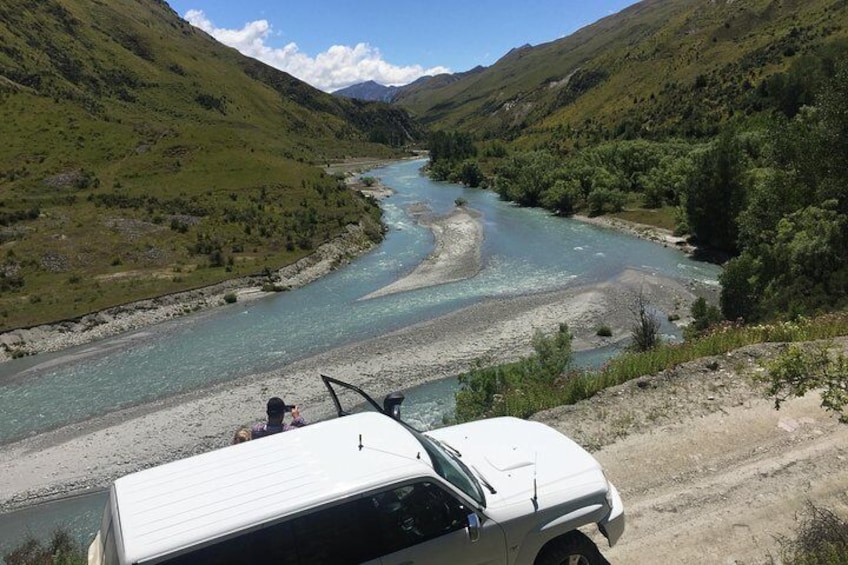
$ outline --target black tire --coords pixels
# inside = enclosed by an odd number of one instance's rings
[[[600,553],[596,545],[584,534],[575,530],[548,543],[539,554],[534,565],[609,565]]]

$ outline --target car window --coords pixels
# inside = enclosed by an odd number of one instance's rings
[[[361,498],[356,500],[320,510],[280,523],[242,534],[164,561],[169,565],[233,565],[247,563],[272,563],[280,565],[353,565],[376,559],[380,556],[379,534],[373,515],[371,499]]]
[[[379,544],[374,541],[380,535],[372,516],[373,512],[369,500],[364,497],[356,500],[302,516],[291,523],[297,546],[296,550],[300,564],[357,564],[378,558],[380,554]]]
[[[467,510],[461,502],[437,485],[429,482],[422,482],[393,489],[373,496],[372,501],[383,542],[383,553],[388,554],[438,537],[463,528],[467,525]]]
[[[283,565],[299,565],[290,523],[286,522],[246,533],[185,553],[162,562],[168,565],[189,565],[201,563],[205,565],[228,565],[240,563],[273,563]]]

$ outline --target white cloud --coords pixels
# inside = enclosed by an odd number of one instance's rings
[[[324,91],[331,92],[351,85],[370,80],[386,85],[401,85],[409,83],[423,76],[452,72],[447,68],[440,66],[425,69],[421,65],[401,66],[393,65],[383,60],[380,50],[366,43],[360,43],[353,47],[340,45],[333,46],[313,58],[300,51],[296,43],[292,42],[281,48],[271,47],[265,42],[272,32],[272,27],[266,19],[246,23],[241,29],[216,28],[201,10],[188,10],[184,17],[188,22],[209,34],[222,43],[236,49],[240,52],[290,74]]]

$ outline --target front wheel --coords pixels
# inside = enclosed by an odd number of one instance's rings
[[[575,530],[548,543],[540,553],[535,561],[535,565],[608,565],[607,561],[602,556],[594,543],[584,534]]]

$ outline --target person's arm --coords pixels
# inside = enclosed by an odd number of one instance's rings
[[[302,427],[308,424],[306,422],[300,414],[299,408],[300,407],[296,406],[291,410],[292,420],[290,427]]]

